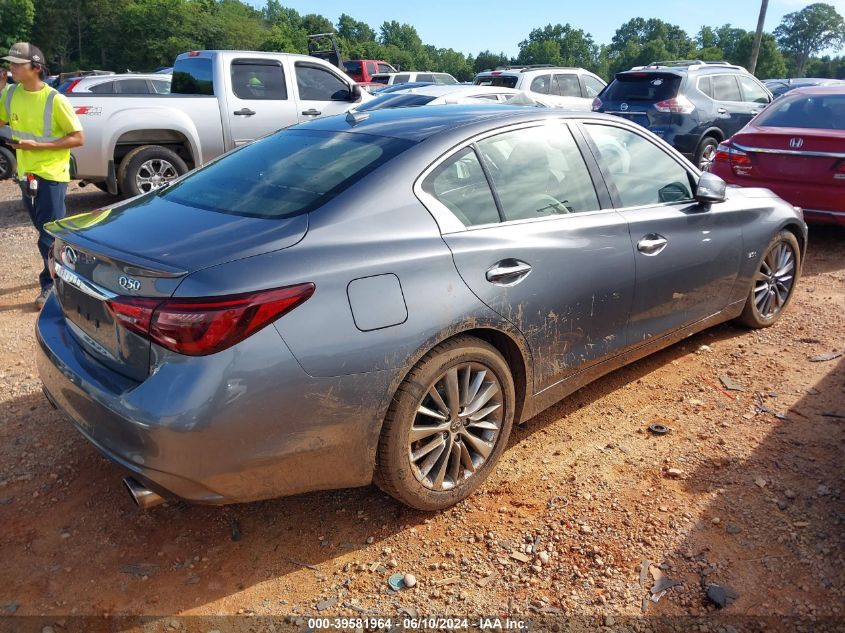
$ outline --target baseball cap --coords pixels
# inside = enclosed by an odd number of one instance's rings
[[[44,64],[44,56],[41,50],[30,43],[20,42],[13,45],[9,50],[9,54],[1,59],[15,63],[26,63],[31,62],[39,64]]]

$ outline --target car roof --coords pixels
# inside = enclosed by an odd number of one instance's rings
[[[404,93],[417,94],[436,97],[444,97],[454,94],[460,96],[466,93],[479,94],[497,94],[508,93],[519,94],[519,90],[507,88],[490,86],[478,86],[470,84],[428,84],[420,86],[410,86],[406,89],[395,90],[388,94]]]
[[[799,95],[813,96],[814,95],[845,95],[845,81],[839,84],[829,85],[814,85],[798,87],[792,90],[787,93],[788,96]]]
[[[72,81],[79,80],[78,85],[84,85],[90,83],[105,83],[111,81],[115,81],[135,79],[166,80],[172,76],[164,73],[132,74],[126,74],[104,75],[96,75],[74,78],[70,78],[65,81]]]
[[[489,70],[477,73],[476,77],[483,76],[518,76],[533,72],[567,71],[579,73],[590,73],[587,70],[579,67],[556,66],[550,65],[539,65],[535,66],[513,67]]]
[[[514,123],[549,118],[592,118],[618,122],[615,117],[587,112],[561,110],[549,108],[530,108],[491,103],[487,104],[439,105],[408,108],[389,108],[356,114],[352,113],[311,120],[288,129],[313,130],[357,133],[405,139],[418,142],[466,126],[479,123],[497,121],[504,123]]]

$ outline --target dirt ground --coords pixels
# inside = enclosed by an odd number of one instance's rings
[[[320,493],[223,508],[170,503],[145,512],[135,508],[120,482],[123,472],[101,456],[45,401],[34,364],[34,300],[40,266],[33,231],[12,183],[0,183],[0,486],[0,612],[21,631],[28,616],[42,616],[35,630],[58,633],[73,626],[75,615],[146,616],[168,629],[191,629],[190,620],[170,616],[241,615],[256,630],[275,630],[261,616],[284,616],[292,627],[306,628],[309,614],[322,617],[511,616],[544,621],[555,631],[579,617],[585,628],[639,626],[644,616],[708,616],[698,630],[731,630],[708,625],[717,610],[706,594],[713,584],[730,587],[736,600],[718,613],[737,631],[737,622],[769,622],[761,631],[812,621],[845,631],[845,356],[823,361],[815,357],[845,350],[845,231],[812,226],[810,250],[795,301],[776,327],[754,333],[730,324],[716,327],[597,381],[515,430],[499,468],[479,493],[449,511],[429,515],[401,507],[373,487]],[[71,188],[68,208],[77,212],[108,204],[110,198],[96,190]],[[386,581],[395,572],[414,574],[417,586],[393,592]],[[653,584],[680,581],[656,602],[649,600]],[[645,430],[653,422],[669,426],[670,433],[656,437]],[[193,628],[225,630],[221,623]]]

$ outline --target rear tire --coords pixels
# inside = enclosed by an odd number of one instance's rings
[[[178,154],[167,148],[155,145],[137,147],[129,152],[121,161],[117,176],[121,194],[126,197],[133,197],[160,188],[172,180],[184,174],[189,170],[187,165]]]
[[[715,138],[707,136],[701,142],[696,152],[694,159],[695,165],[702,171],[710,171],[712,166],[718,144],[718,142]]]
[[[494,347],[472,336],[460,336],[436,346],[416,364],[397,390],[386,417],[379,442],[374,482],[384,491],[406,505],[420,510],[431,511],[447,508],[465,499],[486,480],[507,444],[514,418],[515,394],[512,375],[505,360]]]
[[[16,171],[16,156],[14,151],[5,146],[0,145],[0,180],[3,180],[15,177]]]
[[[770,243],[761,259],[754,277],[744,309],[738,321],[750,328],[757,329],[768,327],[774,324],[780,317],[792,298],[800,276],[801,264],[801,254],[798,240],[792,232],[785,230],[777,234]]]

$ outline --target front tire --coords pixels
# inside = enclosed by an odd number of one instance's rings
[[[506,446],[513,423],[515,407],[515,392],[511,373],[505,360],[494,347],[475,337],[459,336],[437,346],[418,362],[399,387],[387,414],[379,441],[375,482],[381,489],[408,506],[421,510],[432,511],[447,508],[466,498],[486,480]]]
[[[697,149],[694,162],[701,171],[710,172],[715,158],[716,151],[718,144],[717,140],[708,136],[703,139]]]
[[[188,171],[188,166],[175,152],[165,147],[154,145],[138,147],[129,152],[123,159],[118,170],[118,180],[121,194],[126,197],[133,197],[160,188]]]
[[[769,327],[777,321],[791,300],[799,279],[801,267],[801,253],[797,238],[790,231],[784,230],[777,234],[770,243],[765,252],[755,273],[750,291],[742,315],[738,318],[739,322],[753,329]]]

